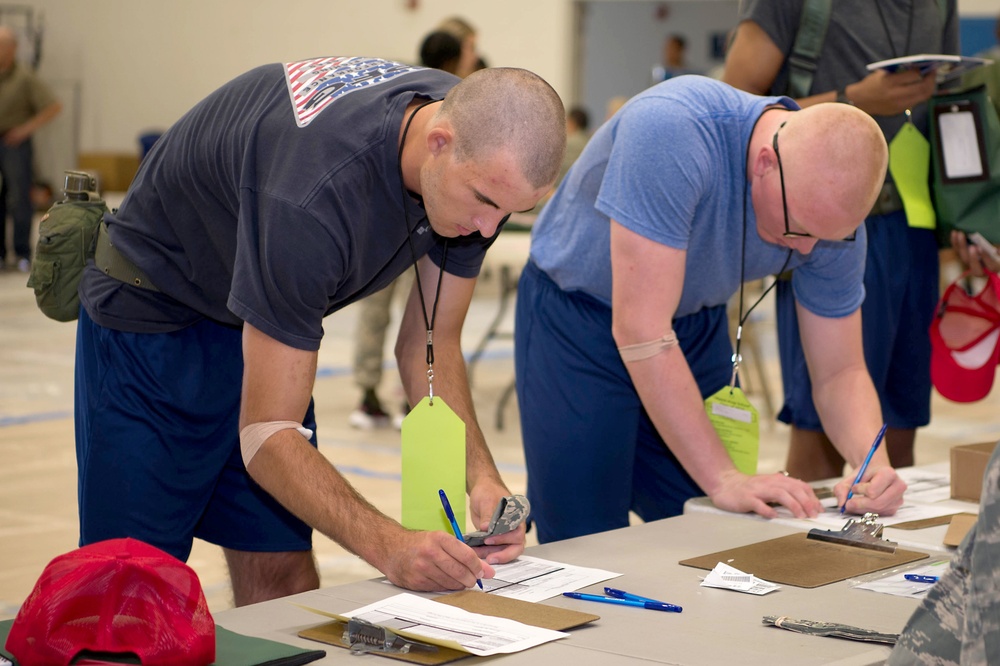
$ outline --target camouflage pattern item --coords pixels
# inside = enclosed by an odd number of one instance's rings
[[[1000,486],[1000,445],[991,456],[984,479],[979,515],[976,523],[966,536],[952,560],[949,569],[933,587],[908,622],[887,662],[891,666],[918,664],[935,666],[1000,664]]]
[[[530,512],[530,503],[524,495],[515,495],[501,498],[489,523],[486,531],[468,532],[463,539],[466,544],[473,547],[485,545],[485,538],[506,533],[515,529],[525,520]]]
[[[782,616],[765,616],[762,620],[763,624],[777,627],[798,633],[829,637],[841,638],[859,641],[880,643],[891,645],[896,643],[898,635],[878,632],[870,630],[837,623],[795,619]]]

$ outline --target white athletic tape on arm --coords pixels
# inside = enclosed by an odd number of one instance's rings
[[[251,461],[265,441],[277,432],[288,429],[295,429],[307,439],[312,438],[313,432],[294,421],[276,421],[250,424],[243,428],[240,433],[240,445],[245,467]]]
[[[632,362],[647,359],[660,353],[670,347],[678,345],[678,340],[674,331],[670,330],[665,335],[658,339],[652,341],[617,347],[624,362]]]

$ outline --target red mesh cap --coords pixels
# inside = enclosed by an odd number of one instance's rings
[[[144,665],[188,664],[193,665],[211,664],[215,658],[215,624],[210,614],[197,575],[187,565],[161,550],[137,540],[126,538],[98,542],[57,557],[47,565],[19,612],[9,633],[5,648],[24,666],[36,664],[67,665],[82,652],[99,653],[101,658],[110,659],[114,655],[137,655]]]
[[[1000,353],[1000,277],[992,273],[987,273],[987,284],[977,295],[969,295],[962,284],[967,275],[962,277],[946,289],[938,305],[930,330],[932,350],[931,361],[931,381],[941,395],[956,402],[972,402],[984,398],[990,391],[994,380]]]

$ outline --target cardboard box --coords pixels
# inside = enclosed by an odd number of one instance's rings
[[[127,190],[138,169],[139,163],[139,158],[138,154],[90,152],[92,153],[81,153],[78,158],[78,169],[84,171],[92,173],[98,177],[98,187],[100,192],[123,192]]]
[[[951,498],[979,503],[983,480],[989,459],[998,443],[994,442],[957,446],[953,447],[950,452],[951,476]]]

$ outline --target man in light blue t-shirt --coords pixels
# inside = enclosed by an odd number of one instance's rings
[[[815,516],[822,508],[808,484],[780,474],[749,476],[738,472],[708,419],[702,401],[729,383],[732,366],[725,305],[742,283],[792,268],[806,352],[815,376],[817,402],[834,443],[857,470],[882,422],[878,401],[862,358],[860,324],[866,235],[859,226],[879,190],[886,166],[888,148],[872,118],[848,105],[825,104],[801,112],[788,98],[753,96],[701,76],[683,76],[664,82],[636,96],[596,133],[535,224],[530,261],[519,283],[515,351],[517,384],[528,473],[528,491],[540,542],[551,541],[626,526],[630,509],[646,521],[679,514],[686,499],[707,493],[719,508],[774,517],[774,502],[801,516]],[[846,509],[891,514],[900,506],[905,486],[879,451]],[[837,498],[844,502],[854,474],[836,486]]]

